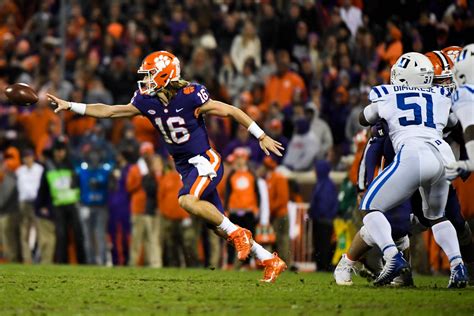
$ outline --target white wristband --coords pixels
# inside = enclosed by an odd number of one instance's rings
[[[253,121],[248,128],[248,132],[250,132],[255,138],[260,139],[265,133],[258,125],[255,121]]]
[[[85,114],[87,105],[83,103],[69,102],[70,108],[69,106],[69,110],[70,110],[81,115],[83,115]]]

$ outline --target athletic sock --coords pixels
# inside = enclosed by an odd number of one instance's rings
[[[255,257],[261,261],[262,261],[273,258],[273,255],[268,251],[256,242],[254,240],[251,248],[251,252]]]
[[[452,268],[458,264],[463,262],[461,257],[459,244],[455,228],[450,221],[446,220],[432,226],[432,230],[434,238],[437,244],[441,247],[448,258]]]
[[[223,220],[221,224],[217,226],[218,228],[222,230],[228,235],[232,234],[232,233],[238,229],[238,227],[234,224],[225,216],[223,216]]]
[[[346,253],[345,258],[346,263],[347,263],[352,266],[353,265],[358,261],[352,260],[349,256],[349,254],[347,254]]]
[[[385,259],[386,260],[390,259],[398,253],[398,250],[391,236],[391,228],[390,224],[384,214],[379,211],[374,211],[367,214],[363,219],[364,224],[366,228],[370,235],[378,246],[382,251]]]

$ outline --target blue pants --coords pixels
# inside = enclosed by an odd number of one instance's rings
[[[223,166],[221,162],[221,158],[214,150],[210,149],[206,153],[201,155],[209,160],[217,174],[211,181],[209,177],[203,177],[199,176],[197,168],[186,160],[187,161],[176,161],[176,167],[178,172],[180,173],[183,186],[179,192],[178,196],[190,194],[195,196],[202,200],[210,202],[212,204],[223,214],[224,210],[221,200],[217,191],[217,186],[221,180],[223,175]]]
[[[391,225],[392,229],[392,236],[394,240],[400,239],[409,233],[410,229],[410,224],[411,204],[409,199],[398,206],[384,213],[384,214]]]

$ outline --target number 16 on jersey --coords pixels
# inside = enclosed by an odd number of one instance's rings
[[[188,129],[184,127],[186,122],[182,117],[176,116],[174,117],[170,117],[165,121],[169,131],[169,136],[166,130],[160,117],[155,118],[155,123],[159,128],[165,142],[170,143],[181,144],[186,142],[189,140],[190,136]]]

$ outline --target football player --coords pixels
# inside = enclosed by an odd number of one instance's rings
[[[358,177],[358,192],[364,192],[374,179],[375,171],[378,167],[383,165],[387,166],[394,160],[395,153],[388,134],[388,126],[384,120],[380,120],[371,128],[371,137],[367,143],[359,166]],[[355,235],[347,254],[343,254],[334,272],[334,278],[337,285],[352,285],[352,272],[355,271],[357,262],[365,261],[364,264],[372,274],[378,274],[383,267],[380,263],[381,259],[375,251],[368,253],[374,246],[377,246],[363,225],[360,230]],[[400,252],[406,252],[409,247],[409,242],[408,235],[410,227],[410,215],[412,207],[409,198],[402,203],[392,209],[386,211],[384,214],[387,218],[391,226],[391,234],[396,246]],[[402,277],[396,277],[402,280],[397,282],[396,285],[409,286],[414,284],[409,270],[405,272]],[[365,255],[373,257],[364,259]]]
[[[455,178],[464,171],[474,171],[474,68],[474,44],[466,45],[458,56],[454,66],[454,75],[459,86],[452,98],[453,102],[452,110],[460,121],[464,131],[464,138],[468,159],[454,162],[448,165],[447,170],[447,177],[451,180]]]
[[[391,84],[374,87],[369,95],[371,103],[361,112],[360,123],[366,126],[374,124],[380,119],[385,119],[389,128],[389,135],[396,153],[394,160],[370,185],[359,208],[369,213],[362,219],[367,232],[382,251],[385,261],[382,271],[373,284],[378,285],[388,284],[398,275],[409,268],[408,264],[396,247],[391,235],[391,226],[383,213],[399,205],[419,189],[423,200],[423,214],[428,220],[435,239],[451,262],[451,276],[447,287],[465,287],[467,283],[467,273],[461,256],[455,229],[444,215],[449,186],[445,179],[445,166],[455,160],[450,147],[442,138],[442,130],[447,124],[451,103],[449,90],[442,87],[432,87],[434,68],[427,56],[417,53],[408,53],[401,56],[391,69]]]
[[[210,146],[203,115],[213,115],[233,118],[259,140],[260,146],[267,155],[271,153],[281,156],[282,145],[271,138],[247,115],[236,107],[211,99],[207,90],[203,85],[186,81],[180,77],[180,63],[177,57],[166,51],[156,51],[145,57],[138,71],[144,78],[138,82],[138,88],[129,104],[123,105],[88,104],[69,102],[48,94],[49,99],[57,105],[55,112],[69,110],[79,114],[100,118],[131,117],[137,115],[144,115],[162,135],[167,149],[174,159],[176,167],[182,178],[183,185],[178,198],[180,206],[190,213],[206,220],[217,234],[227,239],[236,249],[239,260],[245,261],[251,253],[264,265],[264,282],[273,282],[287,267],[284,261],[280,259],[276,253],[272,254],[255,242],[249,230],[236,226],[225,215],[216,188],[223,175],[223,167],[220,156]]]
[[[423,215],[418,193],[410,200],[405,201],[394,209],[384,212],[392,228],[392,236],[399,250],[404,251],[408,249],[409,241],[406,234],[410,231],[414,234],[428,229],[430,222]],[[367,143],[359,170],[359,190],[363,191],[372,180],[375,168],[381,164],[382,156],[385,165],[392,163],[394,155],[393,147],[388,136],[388,127],[384,121],[379,121],[374,127],[371,139]],[[334,275],[335,280],[338,285],[352,285],[351,275],[356,263],[370,250],[374,243],[364,226],[356,235],[347,254],[343,255],[335,270]],[[461,214],[460,206],[454,188],[450,186],[446,210],[446,216],[456,229],[461,248],[460,248],[463,259],[467,262],[468,268],[474,266],[474,253],[471,230]],[[441,86],[451,90],[455,88],[452,70],[453,62],[445,52],[451,50],[456,51],[456,47],[435,51],[425,54],[433,64],[434,69],[433,86]],[[408,272],[396,278],[391,284],[399,286],[409,286],[413,284],[412,274]],[[410,228],[410,210],[413,209],[412,223]],[[404,252],[406,258],[409,252]],[[455,124],[454,120],[451,125]]]
[[[450,46],[440,50],[449,57],[453,64],[454,64],[459,54],[462,50],[462,47],[456,46]]]

